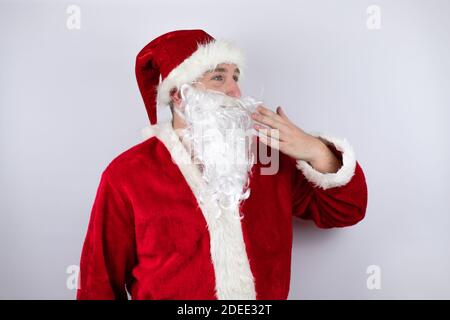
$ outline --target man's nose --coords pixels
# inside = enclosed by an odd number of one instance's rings
[[[241,92],[239,86],[236,81],[232,80],[228,87],[227,88],[226,94],[229,96],[236,98],[240,98],[241,96]]]

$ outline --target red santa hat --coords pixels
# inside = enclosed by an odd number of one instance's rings
[[[139,88],[142,95],[151,124],[157,124],[157,106],[168,105],[170,101],[170,94],[172,89],[179,89],[182,84],[194,82],[207,71],[213,70],[218,64],[223,63],[235,64],[240,70],[242,78],[244,62],[243,52],[231,42],[223,40],[217,40],[203,30],[177,30],[161,35],[146,45],[138,54],[136,60],[136,75]]]

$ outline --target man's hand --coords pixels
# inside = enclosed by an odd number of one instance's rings
[[[253,119],[258,122],[267,126],[267,127],[257,124],[253,125],[259,134],[260,141],[269,146],[278,149],[285,154],[297,160],[302,160],[306,161],[316,170],[322,173],[336,173],[342,165],[341,161],[333,154],[323,141],[305,132],[290,121],[280,106],[276,113],[265,107],[260,105],[252,115]]]

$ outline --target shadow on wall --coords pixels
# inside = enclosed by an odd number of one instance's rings
[[[293,246],[294,250],[296,246],[296,242],[300,242],[298,237],[301,233],[301,244],[307,246],[313,244],[316,246],[329,241],[337,236],[338,233],[342,232],[346,228],[336,228],[324,229],[317,227],[313,221],[305,220],[297,217],[293,217],[292,223],[293,227],[293,235],[294,241]]]

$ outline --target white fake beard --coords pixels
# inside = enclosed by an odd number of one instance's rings
[[[253,136],[252,132],[253,122],[251,115],[258,103],[252,98],[236,99],[216,91],[197,89],[190,85],[185,84],[181,88],[182,101],[180,110],[174,110],[183,117],[187,127],[181,132],[182,139],[187,145],[195,163],[200,165],[206,188],[200,196],[200,201],[204,202],[208,198],[213,199],[222,210],[238,213],[240,218],[242,217],[237,209],[241,201],[247,199],[250,194],[249,183],[251,170],[254,163],[254,155],[252,151]],[[221,212],[217,212],[219,217]]]

